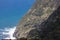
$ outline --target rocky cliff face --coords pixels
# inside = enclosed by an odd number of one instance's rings
[[[14,36],[18,39],[22,40],[22,38],[26,40],[60,40],[60,0],[36,0],[36,1],[31,8],[30,10],[29,8],[29,10],[26,15],[25,15],[17,26],[13,36]]]

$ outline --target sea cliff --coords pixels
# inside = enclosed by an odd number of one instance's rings
[[[60,40],[60,0],[36,0],[36,1],[33,5],[28,11],[24,17],[23,15],[23,17],[17,26],[13,36],[15,37],[19,40]]]

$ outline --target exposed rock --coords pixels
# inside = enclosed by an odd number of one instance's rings
[[[60,0],[36,0],[36,1],[31,9],[29,9],[29,11],[27,13],[22,19],[16,28],[15,32],[13,36],[14,36],[18,39],[21,38],[26,38],[28,40],[60,40]]]

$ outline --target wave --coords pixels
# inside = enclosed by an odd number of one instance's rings
[[[15,26],[11,28],[8,28],[0,29],[0,38],[3,39],[15,39],[17,38],[13,37],[13,34],[16,28],[16,26]]]

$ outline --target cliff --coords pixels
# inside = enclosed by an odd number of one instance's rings
[[[18,25],[17,26],[13,36],[17,38],[17,39],[24,40],[22,39],[29,40],[60,40],[60,0],[36,0],[36,1],[26,14],[22,19]]]

